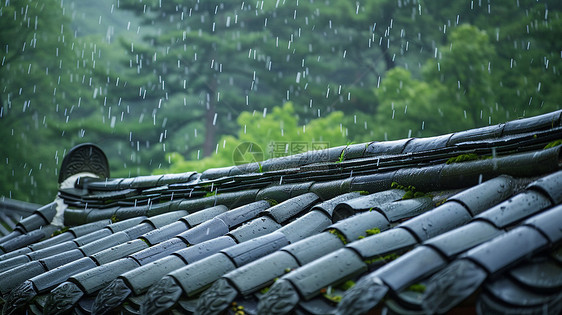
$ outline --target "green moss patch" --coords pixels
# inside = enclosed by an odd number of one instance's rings
[[[345,282],[341,285],[339,287],[341,290],[346,291],[353,287],[355,284],[355,282],[351,280],[349,280]]]
[[[394,253],[390,253],[390,254],[383,256],[379,256],[379,257],[366,260],[364,262],[369,265],[374,264],[380,262],[388,262],[396,259],[400,256]]]
[[[278,204],[279,202],[273,199],[269,198],[266,198],[268,199],[264,199],[271,205],[269,206],[274,206]]]
[[[236,302],[232,302],[231,305],[231,311],[236,315],[243,315],[247,314],[245,312],[244,306],[236,304],[238,303]]]
[[[447,198],[445,198],[436,203],[435,207],[436,205],[436,207],[441,205],[445,203],[446,201],[447,203]]]
[[[6,230],[11,231],[12,231],[12,229],[8,224],[3,221],[0,221],[1,224]]]
[[[373,229],[369,229],[365,231],[368,236],[373,235],[378,234],[382,231],[378,228],[371,228]]]
[[[426,289],[426,286],[422,284],[412,284],[409,288],[408,286],[408,290],[413,292],[424,293]]]
[[[333,295],[325,293],[323,294],[324,298],[325,298],[335,303],[339,303],[342,299],[342,296],[340,295]]]
[[[553,141],[547,144],[544,148],[545,149],[547,149],[555,147],[562,144],[562,139],[558,139],[558,140]]]
[[[266,294],[270,289],[269,285],[268,287],[265,287],[260,290],[261,295],[262,294]]]
[[[214,191],[208,192],[205,194],[205,197],[210,197],[215,196],[217,195],[217,191],[215,189]]]
[[[334,162],[336,163],[340,163],[344,161],[345,157],[345,150],[344,148],[340,154],[338,161]]]
[[[379,228],[373,228],[371,229],[365,230],[365,234],[368,236],[375,235],[375,234],[379,234],[381,232]],[[362,235],[361,234],[358,238],[358,239],[362,239],[366,237]]]
[[[481,159],[480,158],[477,154],[473,153],[469,153],[467,154],[463,154],[453,157],[449,158],[446,163],[446,164],[459,163],[469,161]]]
[[[342,299],[342,293],[352,288],[355,284],[355,282],[351,280],[349,280],[345,282],[338,286],[333,290],[331,286],[327,288],[323,288],[320,292],[321,292],[324,298],[334,303],[339,303]]]
[[[391,187],[391,188],[396,189],[404,190],[405,194],[403,195],[402,200],[410,199],[415,198],[428,197],[432,198],[433,196],[430,194],[424,192],[418,191],[417,191],[416,187],[411,185],[407,186],[401,185],[400,184],[396,182],[392,182]]]
[[[52,237],[59,235],[68,231],[69,229],[69,227],[66,227],[66,226],[61,229],[54,232],[53,233],[51,236],[54,236]]]
[[[330,229],[329,232],[330,233],[335,235],[341,240],[344,245],[348,243],[345,237],[342,233],[335,229]]]
[[[368,191],[362,190],[360,191],[356,191],[361,195],[367,195],[371,193]]]

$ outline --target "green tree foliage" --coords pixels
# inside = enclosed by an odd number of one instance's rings
[[[106,52],[109,58],[117,58],[114,53],[119,51],[104,42],[88,36],[78,37],[73,34],[70,14],[60,1],[21,0],[17,1],[5,1],[0,4],[0,43],[2,47],[0,54],[1,63],[0,70],[0,136],[2,140],[0,155],[3,165],[0,169],[0,195],[23,200],[46,203],[53,199],[56,194],[59,168],[66,151],[78,143],[95,142],[108,151],[114,177],[132,175],[117,153],[128,149],[126,140],[134,133],[152,132],[150,118],[139,124],[137,117],[132,124],[125,125],[120,123],[126,118],[130,119],[130,109],[111,93],[113,87],[123,88],[127,82],[116,83],[115,77],[109,72],[110,66],[103,63]],[[134,162],[138,160],[133,151],[128,157]],[[143,161],[147,167],[143,169],[143,173],[149,172],[149,164]]]
[[[245,110],[262,110],[276,103],[290,101],[299,106],[294,107],[301,123],[336,110],[349,114],[359,110],[358,115],[374,115],[376,108],[371,87],[378,86],[385,71],[397,65],[406,65],[431,54],[435,42],[433,34],[442,37],[430,12],[422,12],[417,1],[400,1],[382,0],[365,2],[333,1],[260,1],[255,3],[210,1],[144,1],[129,0],[120,2],[122,8],[136,13],[147,27],[153,29],[140,42],[135,40],[123,42],[130,51],[133,66],[145,81],[139,81],[142,97],[159,106],[155,109],[162,118],[166,111],[181,114],[168,116],[168,129],[170,134],[191,136],[167,140],[171,150],[184,154],[198,150],[204,155],[210,154],[217,144],[216,135],[233,134],[235,117]],[[194,129],[198,130],[199,137],[195,137]]]
[[[489,44],[493,50],[489,55],[482,54],[480,63],[490,74],[489,82],[492,95],[484,95],[483,100],[475,100],[473,118],[480,121],[479,125],[499,122],[520,117],[531,116],[561,108],[561,92],[560,68],[562,60],[560,56],[561,16],[562,4],[558,1],[550,0],[546,1],[520,0],[515,2],[503,0],[491,2],[477,1],[428,1],[424,3],[429,10],[449,14],[449,23],[443,25],[444,38],[451,42],[450,31],[459,24],[469,24],[476,27],[487,35]],[[443,47],[437,52],[444,54],[448,47]],[[478,105],[483,112],[481,121]],[[475,66],[471,71],[478,71]],[[480,40],[483,38],[479,37],[473,39]],[[455,87],[447,86],[448,90]],[[491,105],[487,100],[492,100]],[[456,83],[450,80],[452,85]],[[483,102],[488,104],[482,106]]]
[[[492,74],[493,78],[492,87],[499,107],[505,109],[505,119],[513,119],[518,117],[531,116],[561,108],[562,98],[562,80],[560,80],[560,69],[562,69],[562,59],[560,55],[562,27],[562,4],[558,1],[535,1],[528,0],[518,2],[520,7],[507,5],[498,8],[496,14],[490,15],[491,21],[487,21],[491,24],[486,28],[499,58],[492,60]],[[484,14],[476,20],[475,25],[484,24]]]
[[[439,95],[438,102],[443,104],[447,107],[452,107],[458,110],[462,110],[462,115],[439,115],[444,119],[448,118],[454,120],[469,120],[468,124],[463,122],[456,128],[484,126],[488,124],[487,115],[494,113],[494,93],[492,89],[491,60],[496,60],[494,48],[490,43],[486,32],[468,24],[464,24],[452,30],[448,39],[448,46],[440,47],[437,53],[439,58],[427,60],[424,76],[427,82],[437,81],[444,86],[435,90]],[[438,111],[443,109],[437,104]],[[489,107],[491,112],[487,112]]]
[[[492,79],[487,63],[488,58],[493,58],[494,51],[485,32],[469,25],[463,25],[454,29],[450,34],[449,43],[439,48],[437,58],[428,60],[422,69],[423,80],[416,80],[409,71],[401,67],[397,67],[387,72],[380,88],[375,90],[379,104],[378,113],[373,122],[376,138],[388,140],[409,137],[427,136],[478,127],[487,124],[480,115],[495,103],[492,88]]]
[[[144,36],[144,41],[123,41],[124,46],[130,47],[130,53],[133,66],[141,76],[142,80],[130,81],[140,93],[140,97],[128,98],[131,102],[147,101],[152,103],[152,113],[160,123],[166,116],[166,130],[175,135],[190,135],[189,138],[181,137],[171,139],[170,144],[177,151],[185,153],[189,150],[202,150],[204,154],[210,154],[216,145],[216,132],[226,133],[233,125],[230,121],[241,112],[241,108],[249,102],[249,90],[258,88],[259,80],[252,68],[262,68],[262,60],[255,59],[248,53],[262,38],[261,28],[256,26],[256,21],[238,16],[248,10],[244,6],[240,9],[240,4],[224,3],[213,1],[200,2],[196,1],[181,2],[167,1],[122,1],[121,7],[132,11],[141,16],[144,24],[153,30]]]
[[[190,171],[197,171],[201,172],[209,168],[229,166],[238,163],[233,158],[236,148],[244,143],[251,143],[255,146],[253,152],[263,152],[263,159],[278,157],[305,152],[310,150],[345,145],[347,141],[345,127],[341,125],[343,113],[338,111],[333,112],[325,117],[314,119],[305,125],[299,125],[293,104],[289,102],[282,107],[274,107],[272,113],[266,114],[259,112],[244,112],[237,118],[239,129],[236,137],[228,135],[222,136],[214,153],[206,158],[187,160],[181,155],[174,153],[167,155],[171,164],[169,168],[157,170],[157,173],[176,173]],[[255,161],[256,155],[246,157],[246,162]]]
[[[422,80],[416,80],[408,70],[398,67],[387,72],[380,88],[375,90],[379,105],[378,112],[374,120],[376,139],[396,139],[412,136],[416,137],[428,136],[488,125],[502,122],[510,118],[510,113],[520,115],[526,112],[535,115],[560,108],[560,80],[555,80],[559,75],[559,70],[546,71],[546,64],[550,63],[548,45],[541,45],[539,49],[544,53],[542,67],[531,66],[524,72],[531,71],[529,75],[521,73],[513,79],[513,72],[503,69],[502,65],[512,63],[497,52],[487,32],[468,24],[463,24],[450,31],[447,42],[435,50],[435,58],[429,58],[423,67]],[[536,52],[518,52],[519,60],[525,60],[531,56],[535,56]],[[533,98],[539,98],[541,106],[535,106]],[[531,78],[537,82],[537,86],[529,87]],[[510,82],[511,88],[504,87],[505,82]],[[551,78],[552,81],[545,82],[544,78]]]
[[[157,27],[157,31],[143,40],[150,48],[141,59],[146,61],[143,74],[154,77],[147,82],[158,82],[156,97],[177,113],[188,111],[189,115],[175,116],[177,122],[169,125],[170,133],[184,135],[181,139],[174,136],[168,140],[171,149],[184,155],[197,151],[204,155],[213,151],[217,144],[215,134],[233,134],[233,119],[244,110],[261,110],[280,100],[294,102],[301,123],[335,110],[343,111],[352,139],[359,141],[373,139],[428,135],[495,123],[530,113],[535,114],[560,107],[554,86],[559,71],[536,62],[543,56],[551,65],[558,62],[556,49],[543,40],[559,34],[559,4],[552,1],[541,3],[523,0],[514,5],[508,1],[490,3],[458,1],[408,1],[379,0],[364,2],[334,1],[266,2],[248,3],[127,1],[122,7],[137,13],[147,24]],[[397,79],[391,72],[396,67],[402,67],[412,74],[407,88],[427,103],[421,106],[415,98],[390,99],[381,90],[384,81]],[[519,76],[506,68],[511,59],[515,64],[523,62],[532,74]],[[526,42],[533,42],[533,49],[521,50]],[[539,83],[541,76],[546,77],[550,74],[552,81]],[[203,137],[193,137],[196,128]],[[389,117],[391,122],[400,121],[390,127],[387,123]],[[417,108],[428,114],[416,115]],[[537,106],[522,106],[527,101]],[[166,77],[167,88],[160,82]],[[544,22],[537,19],[542,13]],[[528,25],[531,31],[524,33]],[[461,121],[455,124],[443,122]]]
[[[51,199],[56,194],[57,174],[57,164],[64,154],[50,139],[59,136],[65,120],[80,104],[73,103],[79,98],[80,92],[67,83],[83,78],[69,71],[68,66],[73,65],[72,39],[69,32],[65,27],[67,19],[62,13],[60,2],[52,0],[40,1],[3,1],[0,5],[0,61],[0,135],[2,142],[0,153],[3,165],[0,169],[0,194],[24,200],[43,201]]]

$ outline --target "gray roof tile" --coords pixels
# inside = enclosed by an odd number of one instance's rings
[[[516,281],[529,288],[540,291],[550,292],[554,292],[562,288],[562,267],[553,260],[544,256],[538,256],[528,263],[514,268],[508,272],[509,276],[513,277]]]
[[[322,257],[322,260],[316,260],[299,268],[299,272],[290,272],[281,278],[291,282],[303,298],[308,299],[317,294],[319,290],[332,284],[332,279],[331,275],[336,274],[342,275],[346,277],[351,277],[359,274],[367,270],[367,264],[354,251],[344,247]],[[275,289],[273,285],[271,290]],[[273,300],[268,301],[273,302]]]
[[[465,207],[456,202],[452,201],[446,203],[432,211],[427,212],[413,218],[399,225],[399,227],[406,229],[412,233],[419,241],[423,241],[465,224],[472,218]]]
[[[349,193],[345,193],[338,196],[331,198],[321,203],[314,205],[310,210],[316,210],[323,211],[328,217],[332,218],[334,210],[340,203],[344,203],[345,201],[350,200],[356,198],[360,196],[360,192],[351,192]]]
[[[358,212],[370,210],[383,204],[401,199],[405,195],[405,190],[394,189],[388,190],[354,198],[339,203],[335,206],[334,213],[334,221],[338,221],[344,218],[350,217]]]
[[[318,196],[313,193],[306,193],[301,195],[300,195],[284,201],[265,210],[264,210],[263,214],[269,216],[274,219],[277,223],[282,224],[293,218],[309,208],[319,200]]]
[[[283,233],[277,232],[273,232],[230,247],[221,250],[221,253],[226,255],[234,262],[237,267],[242,266],[254,260],[276,251],[282,247],[289,244],[289,242]]]
[[[32,261],[21,265],[17,266],[7,272],[6,271],[1,274],[0,281],[0,292],[5,295],[11,292],[11,290],[15,288],[26,280],[44,272],[46,268],[38,261]]]
[[[54,203],[42,207],[0,200],[0,220],[5,224],[0,231],[0,290],[7,295],[6,310],[40,313],[63,309],[82,313],[119,308],[126,312],[153,312],[171,308],[191,312],[212,307],[218,312],[226,310],[232,301],[241,303],[249,313],[263,311],[296,311],[306,313],[359,313],[375,307],[386,296],[381,306],[399,312],[448,311],[477,289],[484,288],[474,305],[480,311],[558,311],[561,298],[559,277],[560,207],[561,195],[560,146],[542,149],[549,143],[562,137],[561,110],[545,115],[435,137],[357,144],[304,153],[257,163],[205,171],[111,179],[101,178],[78,178],[74,188],[60,190],[59,196],[69,207],[63,215],[67,229],[57,236],[49,237],[55,228],[49,225],[57,210]],[[77,149],[67,161],[93,157]],[[338,286],[348,280],[359,280],[352,290]],[[394,182],[408,188],[389,190]],[[423,192],[412,199],[407,199],[414,191]],[[86,145],[78,148],[98,148]]]
[[[478,185],[457,194],[447,200],[453,200],[458,202],[465,206],[473,216],[474,216],[480,213],[503,200],[512,195],[515,187],[512,178],[508,176],[499,176],[488,181],[483,185]]]
[[[127,256],[140,251],[147,248],[149,244],[147,244],[140,239],[135,239],[111,247],[93,254],[90,257],[100,266],[105,264]]]
[[[493,138],[498,138],[502,135],[505,124],[500,124],[478,128],[464,131],[456,132],[452,135],[447,144],[448,146],[452,146],[460,143],[467,142],[482,140]]]
[[[227,235],[232,237],[239,243],[247,241],[259,236],[262,236],[275,231],[282,227],[280,224],[276,222],[268,216],[262,216],[251,221],[229,232]]]
[[[89,223],[77,226],[71,227],[69,228],[68,232],[72,233],[76,238],[90,233],[107,226],[111,224],[112,222],[111,220],[107,219],[106,220],[96,221]]]
[[[450,259],[463,252],[475,246],[492,239],[502,233],[502,231],[487,222],[476,220],[458,228],[442,234],[428,240],[422,243],[438,250],[441,254]]]
[[[68,279],[69,275],[94,268],[97,266],[93,260],[88,257],[84,257],[74,261],[51,270],[51,271],[41,274],[30,279],[38,291],[41,292],[52,289],[62,282]]]
[[[524,260],[560,242],[561,239],[555,237],[550,241],[541,230],[549,230],[549,226],[560,226],[560,207],[556,206],[536,216],[540,218],[549,218],[551,222],[529,219],[533,224],[529,225],[525,224],[515,228],[506,233],[499,236],[472,249],[448,266],[431,277],[428,287],[422,302],[424,310],[432,312],[442,312],[447,311],[474,292],[489,276],[497,276]]]
[[[248,221],[256,217],[261,213],[270,207],[269,202],[261,200],[247,204],[223,213],[215,217],[224,222],[230,229],[238,226],[243,223]]]
[[[291,244],[281,249],[291,254],[297,261],[300,266],[304,265],[310,262],[342,247],[344,244],[334,233],[324,232],[303,239],[297,242]]]
[[[169,224],[157,229],[147,232],[140,237],[151,245],[155,245],[179,234],[189,229],[185,222],[181,221],[177,221]]]
[[[30,262],[31,260],[29,257],[24,254],[23,254],[1,261],[0,264],[0,274],[8,270],[23,264]]]
[[[434,207],[432,200],[432,198],[428,196],[421,197],[397,201],[381,205],[381,206],[373,208],[374,209],[370,211],[377,211],[383,214],[390,223],[396,223],[400,221],[414,217]]]
[[[74,283],[78,283],[85,294],[92,294],[106,287],[111,282],[107,280],[114,279],[114,278],[139,266],[137,262],[133,259],[127,258],[113,261],[95,268],[89,269],[68,278]]]
[[[556,204],[562,203],[562,189],[559,188],[562,186],[562,172],[556,172],[552,174],[539,179],[528,186],[530,188],[540,190],[546,193],[549,198]]]
[[[50,221],[46,220],[44,216],[37,213],[35,213],[31,215],[20,221],[16,226],[17,228],[21,228],[23,233],[24,232],[29,232],[34,230],[49,223]]]
[[[365,152],[366,157],[367,156],[392,155],[396,155],[402,153],[406,145],[411,139],[403,139],[399,140],[380,142],[373,142],[369,144]]]
[[[82,251],[85,256],[89,256],[100,251],[111,247],[115,245],[121,244],[131,240],[131,239],[126,233],[122,231],[123,232],[118,232],[89,243],[79,247],[80,251]]]
[[[221,250],[235,245],[236,243],[233,238],[226,236],[222,236],[194,245],[190,246],[185,249],[177,251],[173,254],[180,257],[186,264],[190,264],[208,256],[218,252]]]
[[[45,248],[35,251],[31,252],[25,255],[32,260],[37,260],[54,255],[78,248],[80,246],[73,239],[72,241],[68,241],[58,244]],[[93,232],[90,234],[98,234],[103,233],[105,237],[110,234],[107,230],[103,229],[98,232]]]
[[[518,227],[511,233],[500,236],[492,241],[471,250],[466,253],[466,258],[474,261],[485,268],[489,273],[493,273],[498,272],[504,268],[510,263],[513,263],[529,254],[546,246],[549,243],[541,233],[534,229],[527,227]]]
[[[446,258],[437,251],[430,247],[424,246],[418,246],[411,251],[401,259],[391,264],[386,265],[377,270],[376,274],[388,287],[395,291],[402,289],[406,286],[428,274],[431,274],[440,269],[446,264]]]
[[[562,239],[562,205],[558,205],[550,209],[525,221],[524,225],[533,227],[544,235],[548,239],[551,244],[555,244],[559,243]]]
[[[201,223],[228,211],[229,210],[226,206],[222,205],[217,205],[219,206],[210,207],[194,213],[188,215],[180,219],[185,222],[188,227],[193,227]]]
[[[366,236],[367,230],[374,229],[379,229],[380,232],[390,228],[390,224],[384,215],[376,211],[368,211],[356,215],[344,220],[339,221],[331,225],[328,229],[334,229],[344,237],[346,242],[352,242],[356,240],[361,236]]]
[[[179,238],[171,238],[158,244],[158,246],[145,247],[138,251],[132,253],[128,256],[136,261],[140,265],[145,265],[159,259],[167,256],[188,246],[182,239],[178,237]]]
[[[309,212],[302,216],[296,219],[290,223],[280,228],[278,231],[284,234],[291,244],[312,235],[319,233],[327,228],[332,222],[332,221],[324,212],[315,210]]]
[[[476,303],[476,308],[483,314],[493,313],[504,314],[515,312],[533,314],[543,313],[554,314],[559,314],[562,310],[562,303],[559,302],[562,300],[562,293],[553,294],[546,296],[536,292],[523,290],[520,288],[510,288],[506,286],[512,283],[504,283],[499,287],[503,290],[508,291],[513,294],[512,298],[518,296],[523,302],[542,301],[542,303],[538,305],[531,305],[531,302],[524,305],[519,304],[517,305],[509,304],[486,292],[480,295],[480,296]]]
[[[544,294],[539,291],[528,290],[515,283],[510,279],[506,277],[505,277],[486,283],[486,290],[491,295],[499,299],[503,302],[512,305],[526,307],[543,305],[548,304],[551,297],[550,294]]]
[[[447,144],[452,135],[451,133],[447,135],[443,135],[434,137],[424,138],[414,138],[407,142],[404,148],[401,153],[407,153],[427,151],[439,149],[446,147]]]
[[[218,218],[215,218],[204,222],[197,226],[179,234],[178,237],[188,244],[195,244],[215,238],[224,235],[229,232],[228,225],[223,221]]]
[[[525,191],[497,205],[475,217],[477,219],[485,220],[499,228],[504,228],[515,223],[520,220],[548,208],[552,205],[549,199],[540,193],[533,191]]]
[[[117,281],[121,280],[125,282],[125,286],[131,290],[134,294],[139,295],[146,292],[149,288],[152,285],[158,281],[164,276],[170,272],[178,269],[186,265],[185,261],[178,255],[169,255],[148,264],[145,264],[138,268],[125,271],[120,275],[116,275]],[[114,292],[108,290],[107,293],[113,293],[112,295],[108,295],[108,297],[114,298]],[[100,300],[104,299],[104,295],[102,293],[99,298]]]
[[[232,283],[238,292],[236,294],[250,294],[272,283],[274,278],[280,277],[292,269],[301,266],[292,255],[287,252],[282,250],[273,253],[251,263],[245,266],[240,267],[224,275],[224,278],[229,280],[229,283]],[[229,305],[236,296],[235,296],[224,305]],[[220,293],[221,296],[223,291],[217,288]]]
[[[366,260],[373,259],[379,259],[393,253],[400,254],[418,244],[418,242],[414,235],[406,229],[400,228],[394,228],[379,234],[359,240],[346,246],[358,252],[358,254]]]
[[[200,292],[205,289],[221,276],[227,272],[235,269],[237,267],[232,260],[225,254],[220,252],[176,270],[169,273],[169,276],[174,278],[182,288],[184,294],[188,296],[192,296]],[[152,287],[154,294],[158,294],[157,288],[160,284],[157,284]],[[150,289],[148,294],[151,295]]]

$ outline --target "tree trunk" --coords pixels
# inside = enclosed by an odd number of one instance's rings
[[[386,67],[387,72],[395,67],[395,63],[393,60],[392,56],[391,56],[388,48],[385,43],[384,42],[381,48],[381,50],[385,61]]]
[[[216,127],[215,123],[217,87],[217,79],[215,74],[213,74],[211,80],[209,83],[208,94],[209,92],[209,100],[206,106],[205,121],[205,139],[203,147],[203,152],[204,156],[210,156],[215,149],[216,143]]]

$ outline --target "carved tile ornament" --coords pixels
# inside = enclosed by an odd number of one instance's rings
[[[49,294],[45,303],[44,310],[44,315],[53,315],[60,314],[68,310],[73,307],[84,294],[80,288],[76,284],[69,282],[64,282],[64,283],[52,290],[50,294]]]
[[[296,307],[299,301],[299,297],[293,286],[287,280],[278,280],[271,287],[267,294],[261,298],[258,305],[259,314],[286,314]]]
[[[5,301],[2,314],[10,315],[20,313],[20,308],[25,307],[29,301],[31,301],[37,294],[32,282],[30,281],[25,281],[19,286],[13,289],[8,296]]]
[[[120,305],[132,292],[130,288],[126,285],[122,279],[116,279],[110,283],[107,287],[101,290],[98,294],[94,302],[92,309],[92,313],[97,315],[106,313]]]
[[[221,278],[213,283],[211,287],[201,295],[198,301],[195,314],[203,315],[218,314],[229,306],[231,302],[235,299],[238,294],[237,290],[232,286],[228,282],[225,278]]]
[[[78,173],[87,172],[92,173],[102,178],[109,178],[110,175],[108,161],[104,152],[97,146],[93,144],[86,143],[76,146],[70,150],[68,154],[66,154],[62,162],[59,177],[59,184],[67,178]]]
[[[149,289],[145,297],[145,300],[141,306],[141,314],[157,314],[172,307],[179,299],[183,291],[181,287],[177,284],[176,280],[169,276],[165,276]]]

